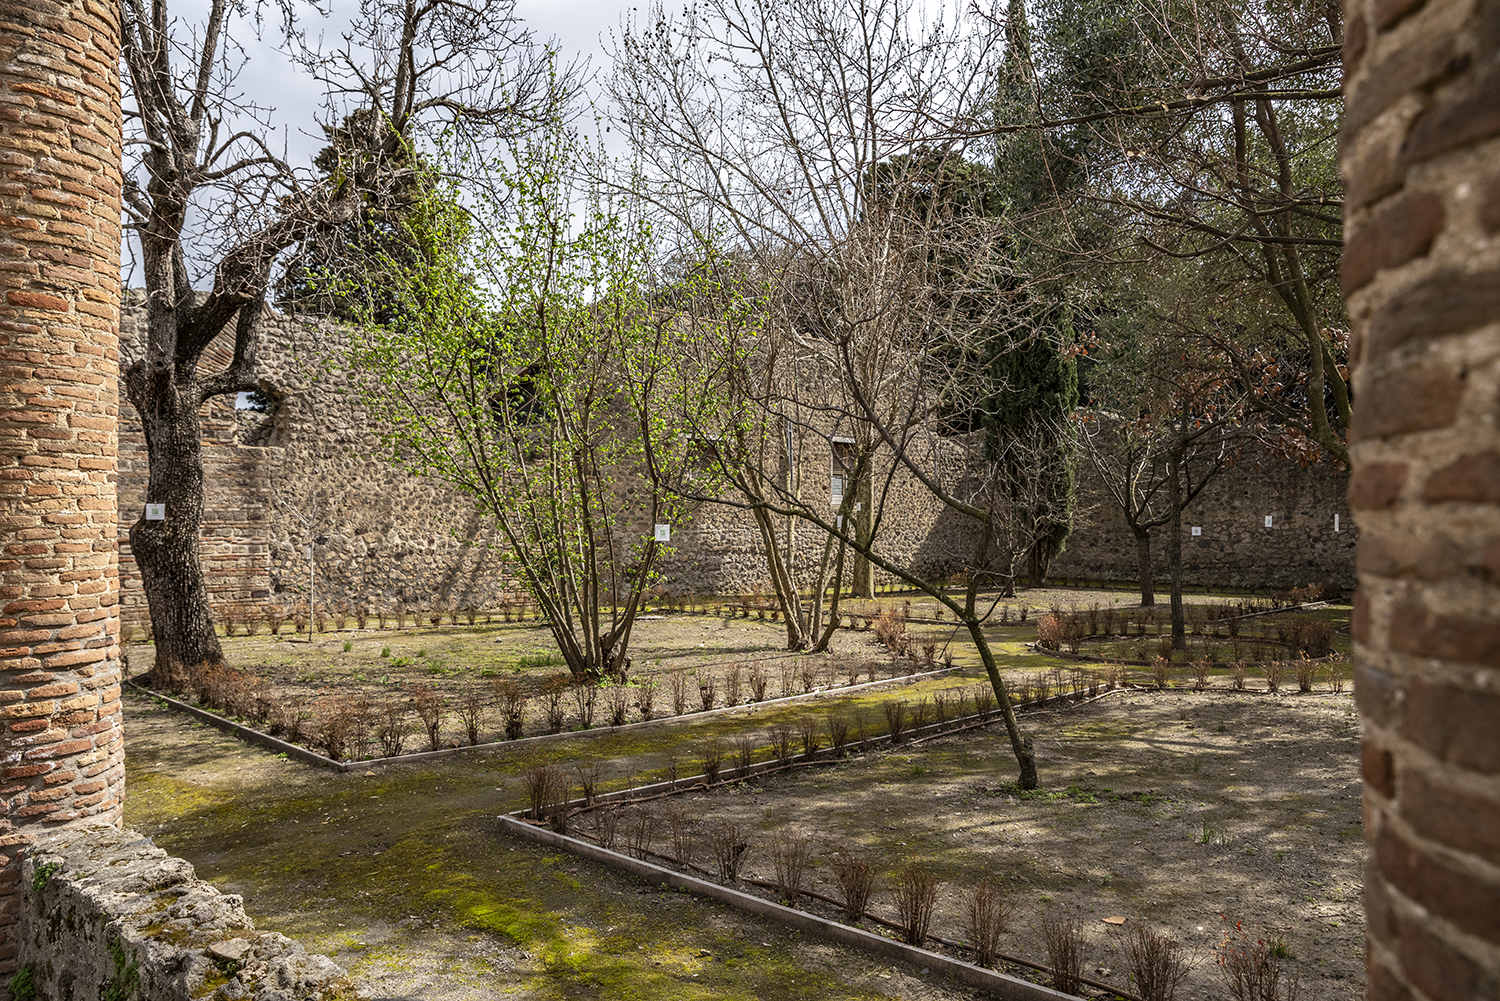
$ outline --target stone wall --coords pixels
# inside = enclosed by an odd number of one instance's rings
[[[1182,546],[1185,583],[1196,586],[1238,588],[1290,588],[1325,582],[1345,591],[1354,588],[1354,554],[1358,536],[1345,495],[1348,477],[1327,463],[1306,467],[1270,455],[1249,455],[1213,478],[1183,515]],[[1136,539],[1100,482],[1097,471],[1086,460],[1080,463],[1078,486],[1079,515],[1064,552],[1052,562],[1053,578],[1128,581],[1139,578]],[[1167,554],[1169,526],[1160,526],[1150,533],[1155,580],[1162,584],[1170,579]]]
[[[308,545],[312,546],[318,607],[429,608],[489,606],[521,588],[490,524],[465,497],[436,481],[411,477],[387,461],[346,371],[347,335],[336,324],[276,314],[266,318],[261,356],[264,394],[276,400],[271,414],[236,409],[232,397],[209,401],[204,422],[206,481],[203,557],[212,598],[218,604],[252,601],[305,602],[309,584]],[[768,583],[759,535],[745,510],[705,503],[686,524],[673,526],[672,548],[660,565],[664,587],[675,593],[744,593]],[[954,566],[967,529],[908,478],[898,475],[879,534],[884,553],[904,564],[934,569]],[[147,466],[139,419],[122,399],[120,442],[121,575],[124,605],[143,616],[145,600],[126,536],[131,520],[143,516]],[[800,489],[809,498],[829,497],[831,469],[829,428],[803,427],[796,448]],[[128,302],[121,322],[121,354],[128,365],[144,326],[143,310]],[[805,571],[822,553],[816,530],[802,526],[797,561]],[[204,367],[222,367],[232,348],[232,326],[206,352]],[[785,477],[784,459],[773,475]]]
[[[116,5],[85,0],[0,0],[0,727],[0,983],[14,968],[21,833],[92,818],[119,821],[124,778],[119,686],[115,492],[120,209],[119,15]]]
[[[1352,320],[1355,403],[1350,501],[1360,522],[1359,587],[1353,618],[1370,865],[1365,886],[1369,997],[1374,1001],[1500,997],[1500,531],[1500,2],[1490,0],[1348,0],[1345,52],[1347,115],[1341,146],[1346,185],[1344,283]]]
[[[324,956],[308,954],[299,944],[279,934],[255,930],[238,895],[224,894],[195,877],[191,863],[168,855],[138,833],[107,825],[61,831],[34,838],[22,863],[17,966],[37,999],[149,998],[155,1001],[254,999],[258,1001],[330,1001],[360,997],[346,972]]]

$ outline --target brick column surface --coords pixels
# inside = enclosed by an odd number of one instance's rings
[[[0,728],[0,975],[14,968],[13,924],[18,870],[15,860],[28,825],[57,825],[87,820],[121,822],[124,774],[119,681],[115,496],[117,404],[121,146],[118,7],[110,0],[0,0]]]
[[[1366,835],[1372,852],[1365,889],[1368,944],[1368,995],[1371,1000],[1500,998],[1500,425],[1500,0],[1346,0],[1346,117],[1341,156],[1346,185],[1344,283],[1353,326],[1355,408],[1349,501],[1361,529],[1354,624],[1357,699],[1362,716]]]

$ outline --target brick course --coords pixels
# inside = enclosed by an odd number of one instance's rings
[[[1366,835],[1373,849],[1366,887],[1369,998],[1419,1001],[1500,996],[1500,588],[1500,242],[1492,238],[1500,218],[1500,1],[1486,0],[1348,0],[1345,92],[1349,110],[1341,145],[1347,191],[1345,285],[1354,332],[1356,414],[1350,499],[1361,530],[1355,620],[1357,701],[1363,718]]]
[[[120,727],[115,506],[120,209],[119,17],[116,5],[48,0],[0,0],[0,555],[0,705],[4,705],[0,747],[0,983],[15,967],[14,923],[24,826],[120,821],[123,793],[123,741]]]

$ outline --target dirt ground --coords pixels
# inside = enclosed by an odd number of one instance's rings
[[[841,765],[702,795],[691,808],[702,817],[732,817],[765,833],[788,827],[814,837],[820,855],[845,843],[863,846],[888,874],[909,858],[931,866],[944,881],[934,932],[961,939],[961,888],[989,872],[1006,886],[1016,914],[1001,951],[1041,960],[1037,922],[1046,907],[1072,908],[1084,923],[1089,975],[1123,985],[1124,971],[1106,917],[1125,917],[1173,932],[1192,948],[1199,965],[1180,998],[1220,997],[1210,950],[1234,921],[1285,940],[1307,1001],[1338,1001],[1363,995],[1360,884],[1363,862],[1357,759],[1357,721],[1350,696],[1168,692],[1123,692],[1077,709],[1022,718],[1036,738],[1044,791],[1026,798],[1007,786],[1015,767],[996,727],[871,754]],[[241,892],[260,925],[292,935],[348,967],[377,998],[579,997],[832,998],[968,998],[927,975],[801,938],[718,907],[646,886],[594,865],[497,836],[488,817],[521,805],[521,754],[481,753],[434,763],[335,776],[277,759],[131,695],[127,712],[128,821],[229,892]],[[615,779],[648,772],[680,747],[685,758],[705,737],[705,725],[672,724],[643,742],[612,743],[606,730],[578,735],[548,751],[552,761],[599,759]],[[770,720],[748,710],[713,726],[763,729]],[[770,856],[752,845],[748,867],[767,871]]]

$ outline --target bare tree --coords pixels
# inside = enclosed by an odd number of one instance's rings
[[[165,520],[138,520],[130,529],[131,549],[141,571],[156,638],[157,667],[167,676],[184,666],[222,662],[199,558],[198,535],[204,509],[200,409],[212,396],[268,389],[257,361],[267,289],[285,252],[338,230],[393,182],[387,167],[414,141],[423,122],[492,124],[525,120],[529,106],[547,97],[548,77],[513,15],[513,0],[365,5],[344,47],[329,57],[307,59],[319,80],[347,82],[339,91],[375,111],[369,134],[339,153],[341,170],[314,180],[272,149],[266,113],[236,93],[236,76],[244,64],[233,34],[259,23],[260,9],[211,0],[204,22],[193,25],[174,17],[165,0],[126,0],[122,12],[126,99],[125,225],[137,243],[146,310],[146,334],[124,371],[125,392],[142,421],[150,467],[146,501],[165,506]],[[218,372],[201,368],[208,346],[233,323],[231,362]],[[283,28],[296,32],[289,6]],[[505,74],[519,57],[519,76]]]
[[[1000,309],[1024,282],[1000,247],[1003,218],[965,210],[955,199],[932,197],[933,163],[961,163],[961,149],[924,149],[923,121],[951,122],[971,114],[995,65],[998,38],[961,14],[920,21],[894,0],[819,0],[795,5],[714,0],[674,20],[658,8],[619,42],[612,84],[617,120],[633,140],[644,183],[635,187],[704,247],[729,246],[725,261],[764,288],[765,318],[755,351],[741,351],[740,400],[761,416],[745,448],[722,465],[739,492],[719,500],[749,508],[767,540],[775,536],[774,523],[808,528],[823,544],[817,577],[837,593],[842,567],[851,556],[933,595],[967,625],[998,696],[1023,787],[1038,783],[1032,742],[1020,730],[983,628],[982,582],[1011,579],[1045,527],[1041,471],[1032,434],[1001,436],[970,430],[955,434],[944,416],[977,408],[979,394],[1001,391],[988,376],[994,354],[1042,336]],[[912,485],[933,498],[971,548],[951,570],[969,569],[970,590],[962,601],[945,593],[937,578],[895,561],[881,550],[881,525]],[[831,449],[850,488],[831,492],[764,465],[788,431]],[[796,587],[794,564],[784,551],[772,573],[785,607]]]

